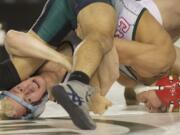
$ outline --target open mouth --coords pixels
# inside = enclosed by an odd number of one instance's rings
[[[38,80],[34,79],[31,81],[36,84],[39,89],[40,87],[40,82]]]

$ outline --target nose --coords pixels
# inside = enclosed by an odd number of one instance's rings
[[[32,84],[33,85],[29,85],[24,91],[24,93],[26,96],[32,93],[36,90],[37,90],[36,86],[35,86]]]
[[[18,93],[23,93],[24,91],[24,89],[19,86],[16,87],[11,90],[14,91],[14,92],[20,94]]]
[[[18,91],[19,92],[14,93],[15,95],[24,100],[25,96],[26,95],[22,92]],[[24,91],[23,88],[22,90]]]

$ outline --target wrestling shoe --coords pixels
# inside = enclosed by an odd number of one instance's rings
[[[52,90],[52,93],[56,101],[63,106],[63,107],[69,114],[74,124],[81,129],[86,130],[92,130],[96,128],[96,124],[95,123],[91,117],[89,113],[89,110],[88,103],[90,99],[90,97],[93,91],[93,87],[90,86],[82,83],[79,81],[74,80],[72,81],[67,82],[67,84],[62,84],[54,86]]]

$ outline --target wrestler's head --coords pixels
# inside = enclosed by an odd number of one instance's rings
[[[163,112],[167,111],[170,112],[174,112],[178,111],[179,113],[180,106],[179,108],[180,100],[180,81],[179,76],[174,75],[170,75],[168,76],[164,76],[154,84],[155,86],[156,87],[152,86],[148,87],[149,88],[145,90],[144,88],[148,88],[146,87],[142,88],[143,92],[142,92],[137,95],[137,99],[141,102],[144,102],[147,107],[148,108],[150,112]]]
[[[12,94],[18,97],[28,103],[34,105],[39,104],[42,98],[46,92],[46,84],[45,80],[41,77],[40,76],[36,76],[28,79],[22,82],[13,88],[9,90],[10,94]],[[19,118],[27,114],[29,110],[24,106],[16,101],[11,97],[9,96],[5,96],[1,101],[2,105],[1,107],[4,113],[7,117],[15,118]]]

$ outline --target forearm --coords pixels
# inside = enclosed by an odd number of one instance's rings
[[[135,69],[135,71],[144,77],[151,77],[165,71],[171,67],[174,62],[175,57],[175,53],[173,47],[174,46],[169,45],[172,43],[169,41],[168,40],[163,42],[163,45],[156,44],[152,44],[142,43],[134,41],[130,41],[115,39],[114,43],[116,45],[119,56],[119,61],[122,65],[123,64],[130,66]]]
[[[63,80],[65,73],[64,73],[60,76],[57,75],[56,72],[44,72],[39,75],[46,81],[47,88],[48,90],[52,88],[54,85],[59,83]]]
[[[175,47],[176,51],[176,58],[175,62],[173,66],[173,69],[175,73],[176,74],[180,75],[180,48],[179,47]]]
[[[54,62],[49,61],[47,62],[38,70],[38,74],[42,76],[46,81],[48,89],[50,89],[53,85],[58,83],[62,81],[63,81],[64,78],[67,71],[67,69],[60,65]],[[72,45],[68,42],[64,42],[64,44],[61,44],[61,49],[60,47],[57,51],[60,53],[64,54],[64,55],[69,57],[72,58],[72,53],[73,53],[70,45]]]
[[[64,66],[68,69],[72,68],[71,67],[70,61],[69,57],[67,57],[59,53],[50,47],[43,41],[34,33],[31,31],[27,33],[13,31],[12,30],[8,32],[5,40],[6,46],[6,47],[12,55],[27,57],[38,58],[48,60],[59,63],[60,64]]]
[[[49,89],[56,84],[61,82],[64,78],[65,74],[66,74],[67,70],[61,66],[55,63],[51,62],[47,62],[38,72],[38,74],[44,78],[46,82],[47,86],[48,90]]]

